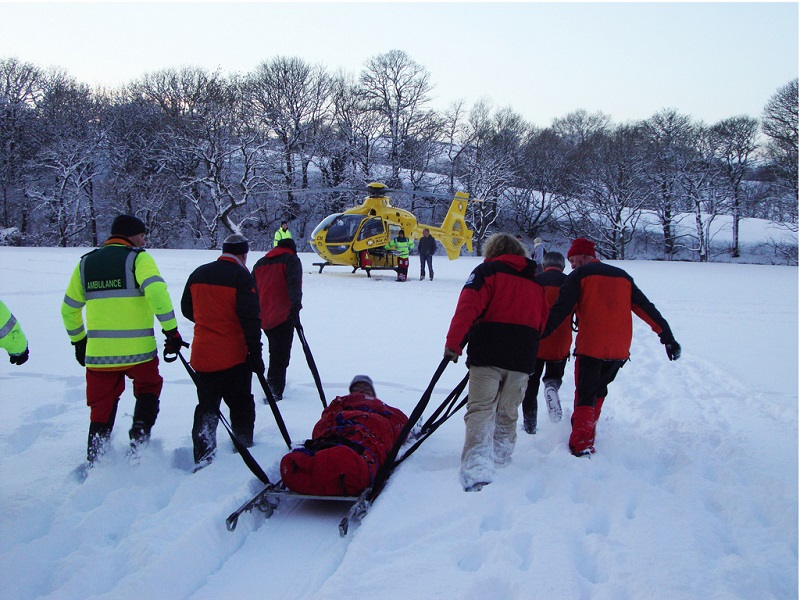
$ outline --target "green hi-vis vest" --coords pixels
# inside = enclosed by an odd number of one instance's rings
[[[274,237],[274,246],[276,247],[281,240],[286,239],[292,239],[292,235],[291,231],[287,229],[285,232],[282,228],[283,227],[279,227],[277,231],[275,232]]]
[[[401,241],[402,240],[396,239],[391,241],[387,246],[390,250],[396,250],[401,258],[408,258],[410,254],[414,247],[414,242],[411,238],[407,238]]]
[[[18,355],[23,353],[27,347],[27,339],[19,324],[14,316],[2,301],[0,301],[0,348],[4,349],[11,355]]]
[[[76,342],[87,336],[86,368],[118,368],[146,362],[158,356],[154,327],[154,316],[159,320],[162,330],[176,329],[177,323],[166,283],[161,276],[152,257],[142,249],[135,249],[124,244],[111,243],[82,257],[71,278],[61,307],[62,319],[72,342]],[[83,313],[84,305],[86,309],[86,320],[84,326]]]

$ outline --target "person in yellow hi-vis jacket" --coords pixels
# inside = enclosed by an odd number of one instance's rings
[[[28,343],[25,335],[18,322],[14,316],[2,301],[0,301],[0,347],[6,350],[9,354],[9,360],[12,364],[19,365],[23,364],[28,360],[29,354]]]
[[[113,429],[118,403],[125,386],[125,377],[132,379],[135,402],[132,427],[129,432],[133,452],[148,441],[159,410],[159,399],[163,382],[158,369],[158,354],[153,325],[156,317],[166,337],[165,348],[167,353],[177,353],[182,346],[188,346],[181,338],[167,286],[150,254],[144,250],[146,229],[142,220],[130,215],[120,215],[113,222],[110,236],[102,247],[82,256],[72,275],[61,308],[62,319],[75,350],[76,361],[86,367],[87,403],[91,410],[87,454],[87,459],[91,465],[102,453]],[[84,306],[86,310],[85,324],[83,316]]]

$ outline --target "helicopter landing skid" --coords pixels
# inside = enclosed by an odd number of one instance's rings
[[[334,263],[326,262],[315,262],[317,263],[313,263],[312,262],[313,266],[318,266],[319,268],[319,273],[322,273],[324,267],[332,265]]]
[[[366,272],[368,278],[371,278],[370,271],[378,271],[385,270],[396,271],[396,267],[392,266],[381,266],[361,267],[357,266],[352,268],[352,273],[355,273],[357,270],[362,269]],[[328,266],[347,266],[345,265],[337,265],[333,263],[329,262],[316,262],[311,265],[319,267],[319,273],[321,274],[324,268]]]

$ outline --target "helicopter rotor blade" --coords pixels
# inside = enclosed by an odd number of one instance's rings
[[[273,194],[285,194],[290,193],[294,194],[313,193],[350,193],[365,194],[372,197],[394,194],[414,195],[418,196],[449,200],[454,199],[455,194],[437,192],[433,192],[422,190],[408,190],[396,188],[376,188],[366,186],[362,187],[339,187],[317,188],[282,188],[265,190],[264,193]],[[480,201],[475,198],[466,198],[471,201]]]

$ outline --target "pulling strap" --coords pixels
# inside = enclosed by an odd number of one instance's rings
[[[251,471],[260,481],[266,485],[271,483],[268,477],[245,445],[236,436],[227,420],[220,410],[217,409],[218,416],[229,434],[233,444],[239,453],[245,463]],[[203,390],[204,387],[197,374],[179,350],[176,357],[180,358],[190,377],[197,388]],[[176,360],[172,357],[172,361]]]

